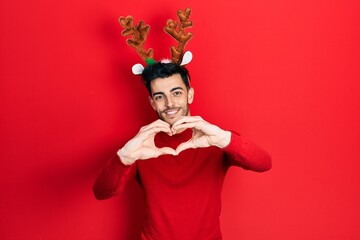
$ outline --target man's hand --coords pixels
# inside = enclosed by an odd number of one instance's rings
[[[159,119],[150,124],[145,126],[141,128],[137,135],[126,143],[125,146],[118,151],[118,155],[124,164],[129,165],[140,159],[145,159],[154,158],[166,154],[170,154],[175,155],[176,153],[174,149],[167,147],[161,148],[157,148],[154,142],[154,138],[156,134],[160,132],[164,132],[172,136],[172,132],[169,124]]]
[[[182,151],[191,148],[203,148],[211,146],[216,146],[220,148],[224,148],[230,143],[231,137],[231,132],[222,129],[215,125],[209,123],[204,120],[198,116],[185,116],[180,118],[177,122],[175,122],[171,129],[173,133],[189,128],[193,128],[193,136],[189,141],[182,143],[177,147],[176,152],[176,156]]]

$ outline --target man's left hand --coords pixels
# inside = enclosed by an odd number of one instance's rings
[[[224,148],[230,143],[231,137],[231,132],[222,129],[215,125],[211,124],[207,122],[199,116],[186,116],[182,117],[174,123],[171,129],[175,133],[189,128],[193,129],[193,135],[191,139],[186,142],[182,143],[177,147],[176,152],[177,156],[181,151],[191,148],[205,148],[211,146],[216,146],[220,148]]]

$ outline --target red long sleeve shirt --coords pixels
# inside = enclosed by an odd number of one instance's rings
[[[224,178],[229,166],[239,166],[245,169],[260,172],[271,169],[271,159],[269,155],[250,141],[233,132],[229,146],[222,149],[215,147],[189,149],[182,152],[177,156],[163,155],[157,158],[145,160],[139,160],[130,166],[123,165],[117,155],[103,169],[96,181],[94,187],[94,193],[98,199],[105,199],[115,195],[122,191],[127,182],[135,176],[145,192],[146,202],[146,214],[147,218],[141,234],[141,239],[152,240],[216,240],[221,239],[220,223],[219,219],[221,208],[221,192]],[[158,133],[155,137],[155,143],[157,147],[171,147],[175,149],[181,143],[190,139],[192,135],[192,130],[188,129],[183,132],[173,136],[169,136],[165,133]]]

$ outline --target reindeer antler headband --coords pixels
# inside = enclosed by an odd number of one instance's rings
[[[185,65],[189,63],[192,59],[192,53],[188,51],[184,53],[184,48],[187,43],[192,37],[192,32],[185,32],[185,30],[193,25],[191,21],[189,21],[191,10],[189,7],[184,10],[178,10],[177,14],[179,22],[174,21],[170,19],[167,21],[167,25],[164,29],[164,31],[175,39],[178,43],[177,47],[171,46],[171,61],[174,63],[181,65]],[[135,49],[148,66],[150,64],[156,63],[153,57],[154,53],[153,49],[149,48],[147,51],[144,47],[150,28],[150,26],[143,23],[145,22],[141,20],[138,25],[134,26],[134,21],[132,16],[127,16],[126,18],[122,17],[119,18],[119,22],[125,28],[122,32],[122,36],[132,36],[126,40],[127,44]],[[132,68],[133,73],[137,75],[141,74],[144,69],[143,65],[139,64],[135,64]],[[170,62],[170,60],[165,59],[161,62]]]

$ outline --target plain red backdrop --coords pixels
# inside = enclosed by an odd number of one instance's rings
[[[1,0],[0,15],[0,109],[1,113],[0,128],[1,143],[0,148],[0,238],[5,240],[108,239],[131,239],[142,223],[142,193],[136,184],[132,182],[122,195],[106,201],[95,201],[91,188],[100,167],[124,142],[135,134],[141,126],[156,118],[147,100],[147,95],[138,78],[131,74],[131,65],[142,61],[125,43],[117,17],[132,14],[136,20],[143,19],[152,26],[146,46],[155,48],[155,58],[169,57],[169,46],[175,42],[162,31],[167,19],[174,18],[177,9],[191,6],[194,37],[186,48],[194,53],[194,60],[189,66],[195,91],[195,101],[191,109],[193,115],[200,115],[207,120],[222,127],[236,130],[249,137],[272,154],[274,167],[270,172],[259,174],[236,168],[231,169],[225,181],[223,193],[222,229],[225,240],[245,239],[250,240],[268,239],[281,240],[360,240],[360,176],[358,172],[360,165],[360,74],[359,67],[360,51],[359,2],[347,0],[314,0],[292,1],[279,0],[227,1],[182,1],[178,3],[161,0],[129,2],[122,1],[44,0]]]

